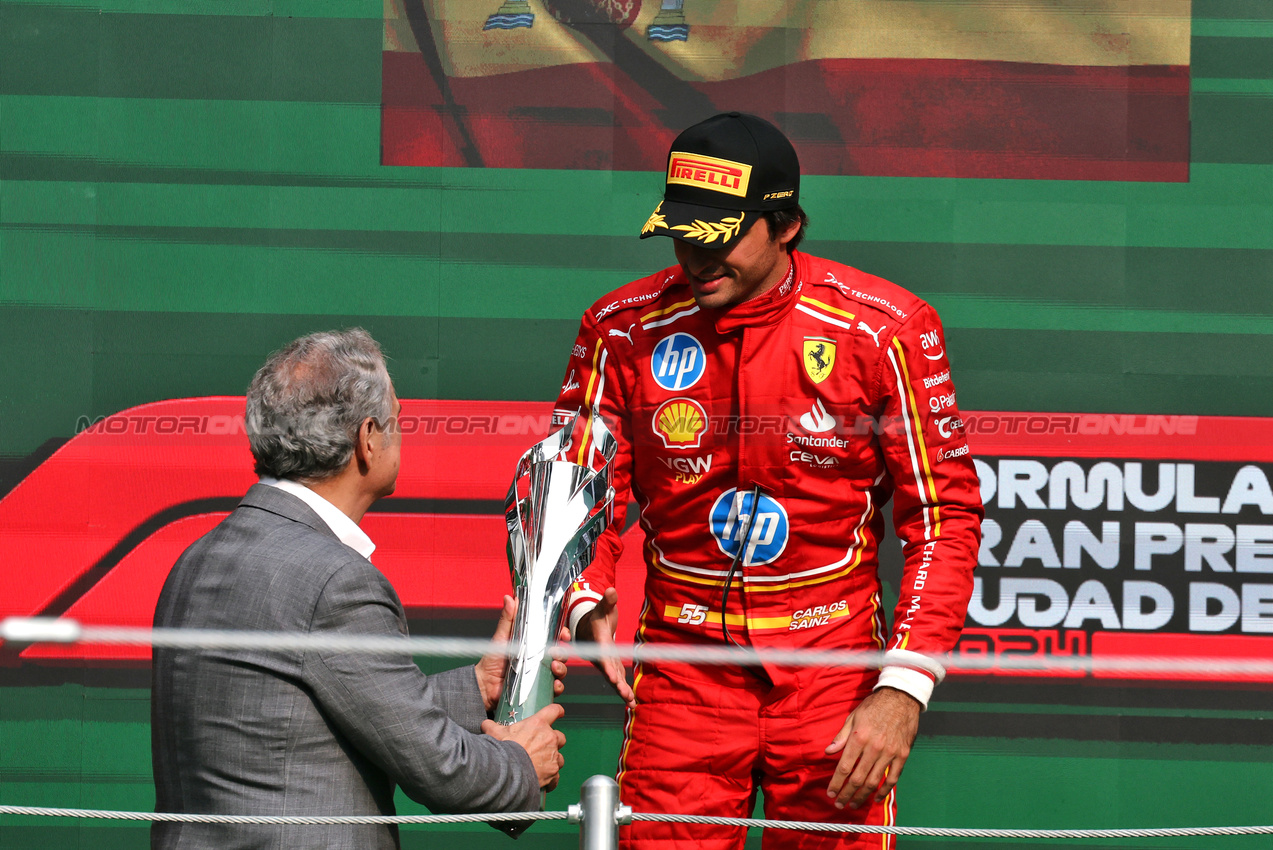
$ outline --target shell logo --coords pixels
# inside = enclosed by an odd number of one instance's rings
[[[656,409],[653,416],[652,425],[654,431],[660,438],[667,449],[688,449],[700,447],[702,434],[707,430],[707,416],[701,405],[693,399],[685,398],[675,398],[665,402]]]

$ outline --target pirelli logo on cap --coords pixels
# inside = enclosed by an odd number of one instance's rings
[[[693,186],[740,197],[746,197],[752,166],[727,160],[695,154],[672,152],[670,156],[667,183]]]

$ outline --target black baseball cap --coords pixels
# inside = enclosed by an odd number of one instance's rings
[[[743,236],[759,217],[758,213],[797,207],[799,200],[799,160],[791,143],[776,126],[756,116],[736,111],[711,117],[683,131],[672,144],[668,158],[664,198],[642,228],[641,237],[664,235],[714,248],[728,247]]]

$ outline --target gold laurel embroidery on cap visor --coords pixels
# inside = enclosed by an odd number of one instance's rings
[[[706,222],[697,218],[692,224],[671,226],[672,230],[681,231],[683,238],[695,240],[707,244],[713,243],[720,237],[722,242],[726,242],[737,236],[746,213],[741,213],[736,217],[723,217],[720,222]]]
[[[643,227],[641,231],[642,235],[649,233],[660,227],[667,229],[668,227],[664,221],[665,216],[660,213],[662,202],[660,202]]]

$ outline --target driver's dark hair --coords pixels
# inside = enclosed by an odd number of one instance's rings
[[[776,234],[787,228],[792,223],[799,222],[800,228],[786,246],[788,252],[794,251],[802,240],[809,223],[807,214],[797,205],[789,209],[761,212],[762,218],[768,223],[771,241],[776,238]]]

